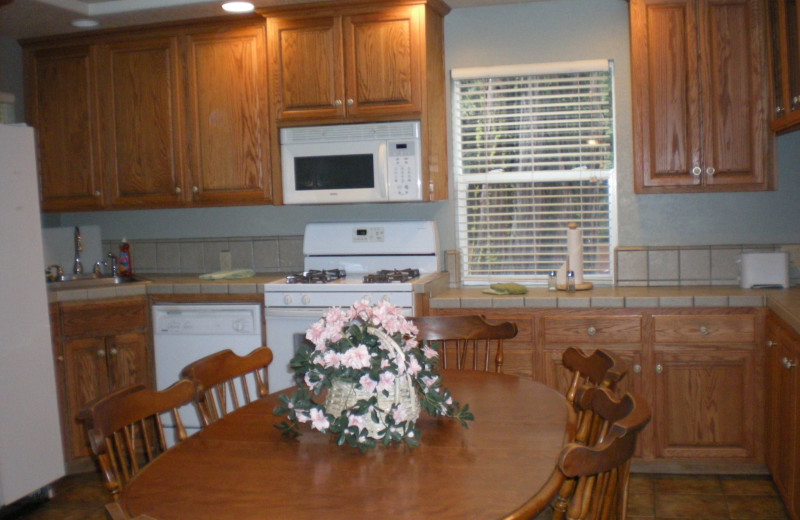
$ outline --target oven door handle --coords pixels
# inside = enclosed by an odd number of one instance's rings
[[[283,308],[267,307],[265,310],[265,318],[304,318],[306,319],[313,318],[321,319],[323,315],[327,310],[327,307],[302,308]]]

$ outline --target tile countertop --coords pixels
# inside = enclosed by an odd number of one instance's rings
[[[800,331],[800,287],[783,290],[779,289],[743,289],[733,286],[638,287],[601,287],[585,291],[578,291],[572,294],[561,291],[552,292],[540,287],[528,288],[528,294],[499,296],[482,293],[483,287],[447,288],[431,296],[430,308],[571,308],[575,309],[588,308],[726,307],[758,307],[767,306],[797,330]]]
[[[570,294],[562,291],[550,292],[546,288],[530,287],[525,295],[496,296],[482,293],[483,287],[448,288],[446,272],[427,283],[415,285],[414,292],[431,292],[430,308],[601,308],[712,307],[758,307],[767,306],[800,333],[800,287],[783,290],[748,290],[733,286],[637,287],[599,287]],[[261,273],[249,278],[230,280],[203,281],[196,275],[177,274],[173,275],[150,274],[137,276],[141,281],[110,287],[48,290],[49,302],[98,299],[153,294],[258,294],[263,292],[263,284],[286,277],[284,273]]]
[[[136,275],[137,281],[115,286],[73,289],[67,287],[51,288],[48,292],[49,302],[99,299],[150,294],[261,294],[266,283],[284,279],[288,273],[258,273],[250,278],[212,280],[201,280],[198,275],[186,274],[154,274]],[[447,286],[448,273],[438,273],[426,278],[424,283],[414,284],[413,291],[417,293],[430,292],[437,293]]]

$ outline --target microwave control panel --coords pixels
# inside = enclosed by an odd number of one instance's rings
[[[389,200],[421,200],[421,169],[419,147],[419,141],[415,140],[389,141],[387,146],[388,164],[387,172],[389,187]]]

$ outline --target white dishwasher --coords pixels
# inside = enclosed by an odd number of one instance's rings
[[[152,306],[156,384],[158,391],[167,388],[179,379],[181,370],[191,362],[224,349],[229,349],[239,355],[244,355],[263,345],[262,332],[261,304],[156,304]],[[188,405],[180,409],[181,418],[189,436],[201,427],[195,407]],[[165,427],[172,427],[171,417],[163,416]],[[170,446],[174,441],[174,433],[167,433],[167,441]]]

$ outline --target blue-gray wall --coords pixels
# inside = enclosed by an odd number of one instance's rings
[[[759,193],[657,195],[633,195],[632,171],[628,2],[621,0],[550,0],[539,2],[491,7],[455,9],[445,18],[445,61],[447,76],[451,68],[602,58],[613,59],[615,63],[616,142],[618,157],[617,189],[619,222],[618,245],[684,245],[762,243],[800,243],[800,131],[777,139],[778,191]],[[447,250],[455,247],[454,204],[449,201],[437,203],[294,207],[256,207],[81,213],[63,213],[58,218],[60,225],[96,224],[101,226],[104,238],[163,238],[280,235],[301,234],[306,222],[320,220],[403,219],[435,219],[439,224],[442,246]]]

